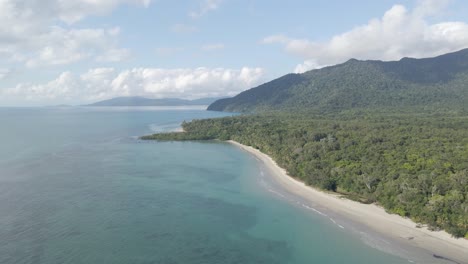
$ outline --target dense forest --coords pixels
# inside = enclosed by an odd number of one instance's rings
[[[269,155],[291,175],[313,186],[342,194],[351,199],[366,203],[378,203],[389,212],[408,217],[433,229],[443,229],[457,237],[468,237],[468,49],[428,59],[404,59],[393,62],[351,60],[346,63],[300,74],[290,74],[246,91],[232,98],[218,100],[209,106],[209,110],[245,112],[251,114],[217,119],[197,120],[182,124],[186,133],[172,133],[147,136],[142,139],[171,140],[234,140],[246,145],[252,146]]]
[[[269,155],[292,176],[316,187],[341,193],[351,199],[367,203],[377,202],[389,212],[408,217],[417,222],[426,224],[432,229],[443,229],[457,237],[468,236],[468,117],[420,114],[355,114],[351,119],[351,114],[321,116],[313,115],[280,113],[264,114],[258,115],[248,115],[215,119],[197,120],[182,124],[186,133],[175,133],[159,134],[143,137],[143,139],[170,140],[234,140],[246,145],[252,146]]]
[[[468,48],[457,52],[443,55],[435,58],[415,59],[405,58],[399,61],[387,62],[350,60],[346,63],[311,71],[301,74],[289,74],[241,93],[235,97],[219,100],[210,105],[207,110],[239,112],[256,112],[276,110],[296,111],[305,109],[317,111],[324,113],[335,112],[352,109],[363,109],[376,108],[381,109],[410,108],[416,111],[445,111],[468,112]]]

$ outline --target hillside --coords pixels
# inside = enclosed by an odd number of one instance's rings
[[[188,100],[172,98],[158,99],[153,99],[141,97],[119,97],[97,102],[86,106],[177,106],[200,105],[208,105],[220,98],[204,98],[193,100]]]
[[[454,53],[447,54],[433,58],[419,59],[404,58],[399,61],[388,62],[378,61],[361,61],[352,59],[342,64],[311,71],[301,74],[289,74],[241,93],[233,98],[222,99],[215,102],[209,106],[207,110],[241,112],[257,112],[265,110],[313,110],[322,112],[339,111],[353,109],[388,109],[409,108],[423,110],[433,110],[442,111],[447,110],[468,111],[468,48]]]

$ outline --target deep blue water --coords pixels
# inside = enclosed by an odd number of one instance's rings
[[[398,264],[409,262],[370,247],[355,235],[341,228],[313,212],[292,204],[265,187],[265,180],[257,160],[230,144],[218,142],[142,142],[136,137],[154,132],[176,129],[182,121],[199,118],[218,117],[227,114],[195,110],[174,110],[151,108],[136,109],[114,108],[0,108],[0,263],[142,263],[201,263],[263,263],[267,264],[306,263],[360,263]]]

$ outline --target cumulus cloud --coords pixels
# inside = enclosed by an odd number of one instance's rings
[[[96,57],[96,61],[101,62],[118,62],[126,60],[130,58],[131,57],[131,53],[129,49],[115,48],[111,48],[100,55]]]
[[[113,49],[115,54],[118,49],[117,44],[118,28],[99,28],[79,29],[71,28],[72,24],[88,16],[107,14],[121,4],[133,4],[145,6],[150,4],[150,0],[109,0],[101,1],[79,0],[44,0],[40,1],[32,0],[0,0],[0,56],[7,60],[23,62],[28,66],[51,65],[67,64],[87,58],[101,56],[97,54]],[[65,27],[60,24],[65,23],[69,25]],[[119,50],[122,56],[123,50]]]
[[[13,88],[5,89],[4,90],[2,95],[3,99],[11,99],[16,97],[21,98],[28,100],[33,100],[36,98],[40,98],[43,100],[49,100],[57,98],[62,98],[65,100],[70,99],[76,91],[75,87],[78,85],[77,81],[74,77],[70,72],[63,72],[58,78],[43,85],[37,85],[33,84],[23,83],[17,85]]]
[[[193,18],[198,18],[203,16],[210,12],[215,10],[218,9],[222,2],[222,0],[203,0],[200,4],[199,9],[194,11],[189,12],[189,16]]]
[[[75,75],[70,72],[64,72],[55,79],[46,83],[40,84],[22,83],[10,88],[0,91],[0,98],[7,100],[27,99],[33,102],[66,102],[71,100],[81,102],[89,102],[119,96],[144,96],[156,98],[163,98],[174,97],[192,99],[205,97],[232,96],[246,89],[259,84],[264,78],[264,69],[244,67],[240,69],[205,68],[191,69],[135,68],[118,72],[113,68],[98,68],[92,69],[80,75]]]
[[[88,16],[97,15],[104,15],[109,13],[122,4],[132,4],[149,7],[151,0],[103,0],[99,1],[93,0],[43,0],[39,1],[35,0],[2,0],[0,3],[0,11],[2,15],[0,16],[3,21],[8,20],[15,20],[18,24],[7,24],[6,27],[13,27],[13,30],[27,30],[54,20],[59,20],[68,24],[72,24],[79,21]]]
[[[29,57],[25,62],[27,67],[35,67],[43,65],[62,65],[71,63],[95,56],[97,61],[119,61],[129,57],[129,51],[125,49],[119,49],[114,47],[119,33],[119,28],[103,29],[72,29],[68,30],[58,27],[53,27],[50,32],[36,39],[34,44],[38,49],[31,53]]]
[[[108,13],[115,9],[118,6],[122,4],[131,4],[142,5],[146,7],[150,6],[151,0],[108,0],[100,1],[78,0],[55,0],[57,1],[45,0],[51,2],[56,2],[59,16],[60,20],[70,24],[78,21],[89,15],[103,15]]]
[[[283,45],[286,51],[306,61],[295,68],[297,72],[344,62],[350,58],[365,59],[396,60],[406,57],[413,57],[417,58],[434,56],[449,52],[456,51],[468,47],[468,24],[456,21],[433,23],[428,22],[430,17],[438,14],[449,2],[445,0],[423,0],[412,10],[408,10],[405,6],[395,5],[380,18],[371,20],[366,24],[355,28],[349,31],[335,36],[324,42],[318,42],[306,39],[297,39],[284,35],[273,35],[263,39],[264,44],[278,44]]]
[[[315,62],[317,61],[311,60],[306,60],[302,63],[297,65],[294,70],[294,73],[303,73],[307,71],[319,68],[324,67],[324,65],[320,65]]]

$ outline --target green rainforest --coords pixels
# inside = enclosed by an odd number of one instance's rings
[[[240,115],[215,119],[195,120],[183,123],[184,133],[165,133],[146,136],[141,139],[164,140],[234,140],[245,145],[252,146],[269,155],[292,176],[312,186],[341,194],[347,198],[366,203],[377,203],[389,212],[407,217],[434,230],[443,229],[456,237],[468,237],[468,49],[459,52],[428,59],[403,59],[397,62],[360,61],[352,60],[343,64],[301,74],[291,74],[244,92],[233,98],[221,99],[209,106],[209,110],[242,112]]]

